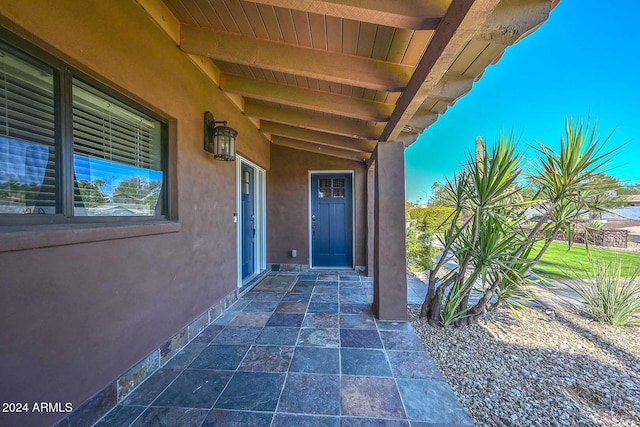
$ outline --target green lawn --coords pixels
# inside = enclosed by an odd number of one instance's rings
[[[568,244],[559,242],[553,242],[538,264],[534,269],[534,273],[538,273],[557,278],[586,278],[584,270],[590,266],[589,257],[603,259],[619,259],[622,263],[622,272],[624,277],[630,277],[634,268],[640,268],[640,252],[631,252],[619,251],[597,248],[590,246],[588,253],[584,245],[573,245],[569,251]],[[534,248],[532,257],[537,253]],[[539,244],[535,248],[543,246]]]

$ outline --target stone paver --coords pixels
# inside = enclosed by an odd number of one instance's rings
[[[275,271],[241,298],[162,368],[143,383],[95,425],[124,427],[153,425],[218,426],[397,426],[448,425],[471,426],[471,421],[408,322],[377,321],[371,312],[372,280],[351,273],[322,271],[280,276]],[[420,280],[408,279],[408,303],[421,303],[427,287]]]

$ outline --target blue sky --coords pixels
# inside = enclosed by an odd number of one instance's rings
[[[406,200],[426,200],[431,193],[431,186],[435,181],[443,182],[445,177],[451,177],[464,161],[466,152],[473,149],[476,136],[481,136],[489,143],[494,142],[502,130],[513,130],[524,150],[530,142],[539,141],[556,148],[564,128],[565,117],[597,119],[599,132],[604,138],[615,129],[609,147],[626,144],[614,161],[610,174],[628,182],[640,182],[640,83],[637,78],[640,68],[640,32],[636,31],[640,15],[640,2],[633,0],[605,2],[593,0],[561,0],[546,23],[534,33],[508,49],[497,64],[489,67],[470,92],[451,107],[406,150]]]

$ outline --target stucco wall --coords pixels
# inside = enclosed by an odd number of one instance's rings
[[[273,145],[271,151],[271,168],[267,173],[267,262],[283,264],[309,264],[309,171],[338,170],[354,171],[353,191],[355,196],[353,211],[355,222],[355,264],[359,266],[366,265],[366,169],[363,163]],[[292,258],[290,252],[293,248],[297,250],[297,258]]]
[[[0,24],[84,71],[115,89],[141,102],[172,121],[171,133],[177,148],[177,168],[179,231],[169,233],[0,253],[0,402],[73,402],[74,408],[108,384],[202,312],[236,287],[235,230],[233,215],[235,208],[235,164],[211,160],[202,149],[203,112],[210,109],[218,120],[225,120],[239,132],[238,151],[257,164],[269,168],[269,144],[244,116],[235,109],[222,94],[179,50],[135,1],[5,0],[0,5]],[[60,414],[31,414],[14,419],[6,425],[45,425],[61,418]],[[46,226],[36,233],[29,227],[20,234],[35,247],[53,241]],[[74,226],[64,226],[58,233],[74,234]],[[0,240],[7,237],[6,230],[0,227]]]

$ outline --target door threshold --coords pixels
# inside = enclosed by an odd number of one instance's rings
[[[244,283],[238,290],[239,295],[241,296],[252,289],[256,285],[268,274],[269,270],[265,269],[258,273],[254,274],[251,278]]]
[[[313,267],[309,269],[309,272],[327,272],[329,271],[343,273],[353,273],[357,275],[358,274],[355,269],[347,267]]]

